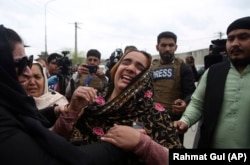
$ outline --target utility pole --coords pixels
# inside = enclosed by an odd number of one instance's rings
[[[222,37],[224,34],[225,33],[219,32],[218,31],[219,39],[222,39]]]
[[[78,55],[77,44],[77,28],[79,28],[78,25],[80,23],[76,22],[74,23],[75,29],[75,51],[73,56],[73,60],[74,58],[76,60]]]
[[[78,25],[77,21],[76,23],[75,21],[75,54],[77,55],[78,54],[77,47],[77,28],[79,28]]]
[[[52,2],[56,0],[48,0],[44,5],[44,10],[45,24],[45,56],[49,55],[48,54],[47,47],[47,5]]]
[[[222,39],[222,36],[226,33],[219,32],[220,39]]]

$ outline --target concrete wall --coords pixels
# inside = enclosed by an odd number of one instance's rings
[[[195,60],[195,64],[198,65],[203,65],[204,63],[204,56],[208,54],[208,48],[204,49],[201,49],[187,52],[175,54],[175,56],[180,58],[184,60],[186,59],[184,58],[188,55],[192,55],[193,56]],[[159,55],[153,55],[153,59],[161,58],[159,56]]]
[[[186,59],[184,58],[188,55],[193,55],[193,56],[195,59],[195,64],[198,65],[204,65],[204,56],[208,54],[208,48],[204,49],[201,49],[187,52],[175,54],[175,56],[180,58],[184,60]],[[101,61],[101,64],[106,65],[106,61],[103,58]],[[152,55],[153,59],[161,58],[158,56],[160,55],[153,55],[153,57]]]

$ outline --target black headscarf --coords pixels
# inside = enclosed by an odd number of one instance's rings
[[[4,111],[6,110],[15,116],[22,125],[23,130],[37,141],[37,144],[41,146],[47,154],[56,159],[60,160],[66,164],[73,164],[71,165],[79,164],[84,165],[89,164],[90,161],[85,154],[70,144],[65,139],[50,131],[46,128],[49,126],[49,122],[41,115],[36,106],[35,102],[33,98],[28,96],[21,85],[19,84],[17,75],[15,69],[11,45],[8,40],[7,32],[3,25],[0,26],[0,87],[1,91],[0,98],[0,105]]]

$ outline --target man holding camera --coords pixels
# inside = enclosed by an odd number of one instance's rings
[[[104,72],[99,68],[99,66],[101,62],[101,53],[96,49],[90,49],[87,53],[87,55],[86,64],[81,64],[78,68],[77,72],[74,74],[73,75],[68,84],[65,93],[65,95],[69,101],[75,89],[79,86],[89,86],[94,88],[98,90],[102,89],[107,83],[108,81],[106,77]]]
[[[57,59],[62,57],[60,56],[62,55],[55,53],[53,53],[49,55],[47,59],[47,67],[46,65],[47,73],[49,89],[56,91],[60,93],[61,93],[58,85],[59,84],[59,80],[57,76],[59,74],[60,70],[60,68],[57,63]]]

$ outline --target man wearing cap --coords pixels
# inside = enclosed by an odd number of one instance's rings
[[[249,89],[250,80],[250,17],[243,17],[232,22],[227,29],[227,34],[226,49],[229,59],[229,61],[218,63],[211,66],[204,74],[200,81],[200,83],[191,97],[191,101],[186,110],[183,114],[180,120],[174,123],[180,132],[184,132],[201,118],[200,139],[199,137],[197,148],[250,148],[250,119],[249,121],[250,113],[250,87]]]

